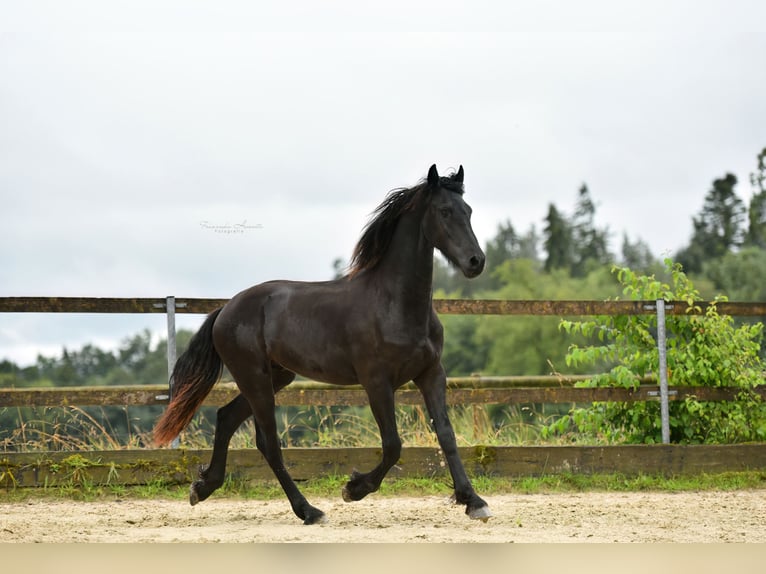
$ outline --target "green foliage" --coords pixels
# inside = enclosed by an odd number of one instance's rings
[[[734,189],[738,180],[733,174],[727,173],[723,178],[715,179],[712,188],[705,197],[704,205],[698,215],[692,219],[693,233],[690,244],[677,255],[678,260],[688,272],[700,272],[706,261],[724,256],[728,252],[734,250],[742,244],[747,234],[747,230],[744,226],[748,210],[744,203],[736,194]]]
[[[748,209],[748,229],[745,238],[745,245],[762,249],[766,248],[766,147],[757,155],[757,170],[749,175],[753,193]]]
[[[546,224],[544,228],[544,248],[547,254],[544,264],[546,272],[564,268],[574,277],[584,277],[595,266],[607,264],[611,259],[608,247],[608,237],[609,233],[607,228],[598,228],[595,223],[596,206],[591,196],[587,185],[583,184],[579,189],[573,215],[568,218],[551,203],[548,208],[548,212],[544,219]]]
[[[547,254],[545,262],[545,271],[551,271],[558,269],[569,269],[573,264],[575,255],[574,255],[572,231],[569,222],[559,211],[554,204],[549,204],[548,212],[545,218],[546,225],[544,229],[545,238],[544,241],[544,247]]]
[[[557,318],[525,316],[516,317],[497,316],[482,318],[476,329],[476,344],[487,351],[483,373],[539,375],[550,374],[564,359],[569,341],[565,334],[559,331]],[[565,270],[561,269],[546,275],[526,260],[508,261],[495,273],[503,278],[505,286],[492,294],[492,298],[528,300],[532,299],[549,300],[559,300],[585,298],[583,294],[588,292],[603,295],[614,292],[614,281],[602,270],[596,270],[584,279],[572,279]]]
[[[670,402],[671,441],[682,443],[728,443],[766,439],[766,405],[753,390],[763,379],[763,365],[759,356],[763,327],[761,323],[736,327],[731,317],[719,315],[714,304],[701,316],[699,306],[686,316],[666,315],[668,376],[671,385],[688,386],[733,387],[738,390],[737,401],[701,401],[694,398]],[[655,337],[657,322],[655,315],[597,317],[587,321],[561,321],[561,329],[568,334],[584,336],[594,342],[587,345],[571,345],[566,360],[568,366],[586,365],[609,371],[585,381],[584,386],[617,386],[636,388],[642,376],[658,372],[659,358]],[[570,414],[549,427],[550,434],[581,433],[611,442],[655,443],[661,440],[659,404],[652,402],[619,403],[608,402],[571,410]],[[613,267],[625,295],[632,300],[681,300],[693,305],[700,300],[699,293],[679,265],[668,259],[664,262],[671,282],[665,283],[652,276],[639,275],[625,267]],[[717,297],[714,302],[725,301],[725,297]]]
[[[726,294],[730,301],[766,301],[766,251],[762,248],[748,247],[735,252],[727,253],[724,257],[710,262],[704,266],[705,274],[710,280],[715,288]]]

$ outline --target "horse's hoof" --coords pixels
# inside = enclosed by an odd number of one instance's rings
[[[354,501],[349,490],[347,485],[345,485],[342,489],[342,498],[345,502],[349,503]]]
[[[468,515],[471,519],[480,520],[485,523],[492,517],[492,514],[487,506],[485,505],[478,508],[472,509],[468,512]]]
[[[189,502],[190,500],[190,505],[193,506],[197,505],[200,501],[199,497],[196,491],[192,488],[190,491]]]
[[[190,487],[190,491],[189,500],[191,506],[195,506],[204,499],[200,495],[198,491],[198,486],[199,486],[198,482],[194,482]]]
[[[312,507],[306,514],[304,520],[304,525],[319,525],[324,524],[328,522],[326,515],[321,511],[317,509]]]

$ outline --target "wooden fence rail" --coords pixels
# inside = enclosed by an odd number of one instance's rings
[[[450,405],[507,404],[541,403],[546,404],[575,403],[587,403],[605,401],[635,402],[642,401],[659,401],[660,390],[658,385],[643,384],[634,389],[611,387],[585,388],[568,385],[560,386],[551,376],[552,385],[524,386],[479,386],[475,384],[457,384],[452,381],[447,393],[447,400]],[[111,406],[133,406],[166,405],[169,399],[167,385],[143,385],[137,386],[5,389],[0,389],[0,407]],[[330,387],[323,385],[308,386],[295,383],[276,394],[276,405],[281,406],[364,406],[368,404],[366,392],[360,387]],[[727,401],[736,399],[737,388],[689,387],[670,387],[669,400],[682,400],[693,397],[707,401]],[[205,400],[204,406],[221,406],[232,400],[238,393],[235,383],[219,383]],[[396,403],[402,405],[423,405],[422,395],[414,388],[406,387],[396,392]],[[766,400],[766,386],[755,390]],[[512,383],[514,377],[502,378]]]
[[[656,313],[655,301],[531,300],[451,299],[435,299],[434,309],[441,314],[524,315],[571,316],[616,315],[639,315]],[[5,313],[166,313],[166,298],[98,298],[76,297],[0,297],[0,312]],[[175,298],[175,313],[206,314],[225,304],[229,299],[201,298]],[[736,316],[766,316],[766,302],[718,302],[715,306],[720,314]],[[680,315],[691,313],[704,313],[712,303],[701,301],[690,305],[685,301],[667,301],[665,314]]]

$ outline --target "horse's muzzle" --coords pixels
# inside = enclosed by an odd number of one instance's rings
[[[476,277],[481,274],[484,268],[486,259],[483,253],[481,253],[470,257],[466,265],[462,268],[464,275],[468,278],[472,278]]]

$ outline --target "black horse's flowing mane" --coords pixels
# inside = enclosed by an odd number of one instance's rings
[[[424,179],[411,188],[400,188],[392,190],[378,207],[374,211],[354,249],[346,278],[351,278],[363,271],[373,268],[379,263],[389,246],[399,220],[402,215],[417,208],[421,203],[429,185],[427,179]],[[456,173],[439,177],[439,186],[447,190],[461,195],[465,192],[462,182],[456,181]]]

